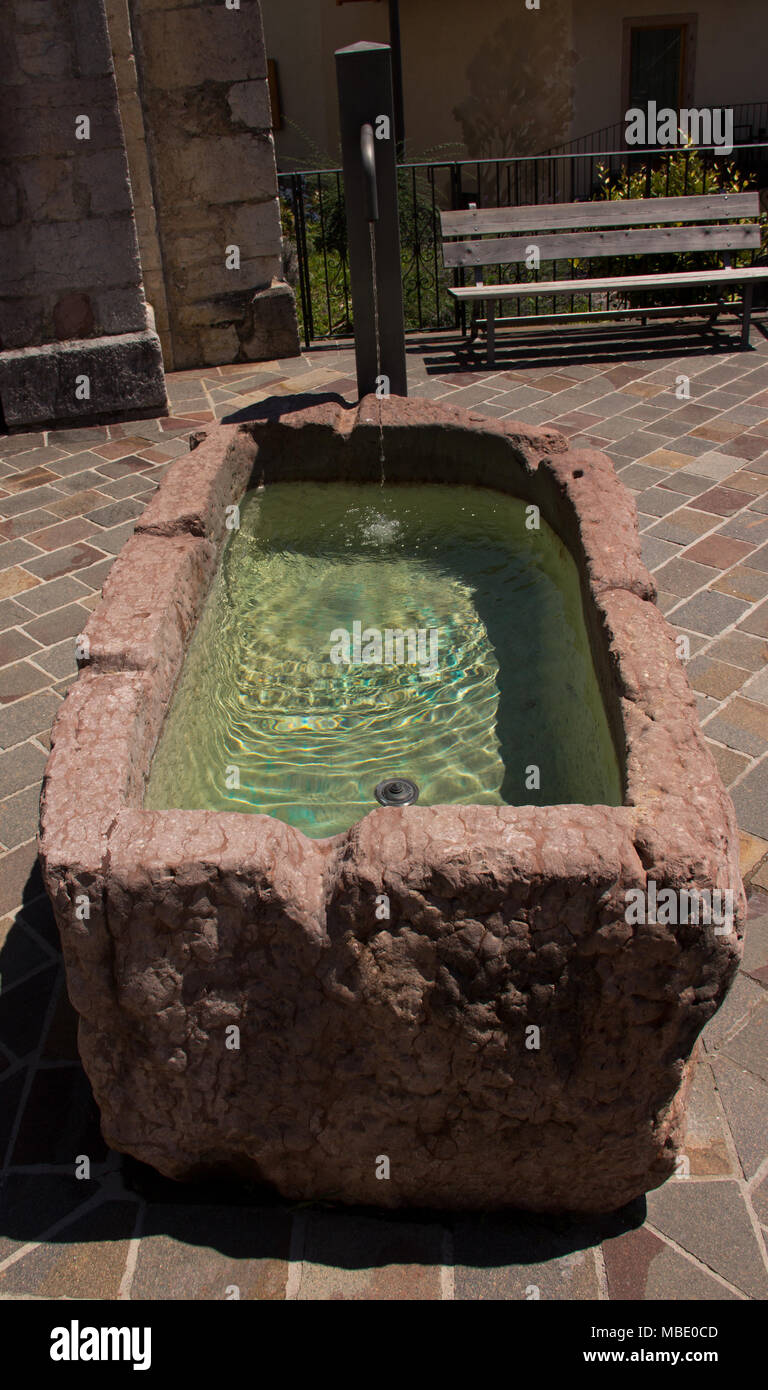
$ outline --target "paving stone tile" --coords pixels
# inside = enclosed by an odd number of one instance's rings
[[[644,1227],[603,1242],[603,1251],[609,1298],[618,1301],[648,1301],[663,1300],[686,1301],[739,1301],[738,1296],[651,1231]]]
[[[712,443],[688,434],[683,434],[674,440],[676,452],[688,455],[689,459],[697,459],[702,456],[713,454]]]
[[[695,696],[699,722],[701,723],[719,707],[719,702],[711,697],[697,693]],[[745,761],[749,762],[749,758]]]
[[[720,483],[738,467],[741,460],[718,451],[709,450],[697,455],[687,471],[692,472],[699,476],[705,477]]]
[[[104,551],[116,556],[133,533],[135,529],[135,520],[131,520],[120,525],[109,528],[92,535],[90,539]]]
[[[54,963],[49,963],[27,978],[4,989],[0,1001],[0,1040],[16,1058],[23,1058],[34,1052],[37,1047],[54,985],[60,967]],[[51,1161],[44,1157],[30,1161]]]
[[[74,448],[81,445],[91,446],[95,443],[104,442],[107,438],[107,426],[83,426],[67,429],[49,431],[49,437],[55,446],[59,448]]]
[[[711,584],[711,588],[753,603],[768,594],[768,574],[757,570],[752,570],[747,564],[736,567]]]
[[[751,1298],[764,1299],[768,1297],[768,1275],[737,1184],[729,1181],[695,1182],[677,1179],[648,1194],[648,1219],[651,1224]]]
[[[442,1234],[439,1226],[373,1219],[346,1213],[327,1214],[311,1212],[307,1218],[302,1279],[298,1296],[300,1300],[438,1300],[440,1296],[440,1263],[442,1256]]]
[[[116,557],[111,555],[104,558],[97,563],[86,567],[76,573],[74,577],[80,582],[91,590],[100,591]]]
[[[768,762],[763,758],[742,780],[732,791],[732,795],[739,825],[755,835],[768,839]]]
[[[8,598],[0,600],[0,631],[4,632],[26,620],[26,609],[15,599]]]
[[[749,505],[753,498],[753,494],[745,491],[723,486],[718,486],[698,496],[697,501],[697,509],[725,516],[729,516]]]
[[[27,540],[19,538],[15,540],[0,543],[0,569],[13,566],[24,565],[25,561],[40,554],[40,550],[35,543],[31,543]]]
[[[75,678],[77,673],[77,662],[75,652],[75,643],[71,637],[48,648],[36,658],[39,665],[55,680],[60,680],[66,677]],[[82,626],[89,615],[85,613]]]
[[[89,450],[62,456],[50,469],[51,473],[57,477],[64,478],[96,468],[104,461],[101,456]]]
[[[592,1246],[600,1237],[583,1223],[560,1224],[533,1216],[498,1214],[492,1217],[460,1216],[453,1224],[455,1298],[465,1300],[526,1300],[526,1290],[532,1285],[539,1288],[541,1300],[589,1299],[598,1297],[595,1263]]]
[[[696,1064],[693,1079],[686,1106],[682,1152],[688,1160],[689,1175],[693,1177],[730,1175],[737,1176],[729,1150],[726,1129],[718,1103],[712,1071],[708,1063],[701,1059]]]
[[[0,522],[0,540],[10,540],[26,536],[56,521],[56,515],[51,511],[44,509],[38,509],[22,513]]]
[[[242,1300],[281,1300],[285,1297],[291,1234],[291,1212],[277,1209],[152,1204],[147,1209],[132,1288],[132,1298],[158,1300],[221,1300],[227,1298],[227,1290],[236,1284]]]
[[[711,530],[716,524],[716,519],[711,515],[686,506],[677,508],[655,525],[651,532],[654,537],[687,545]]]
[[[768,854],[768,842],[740,830],[739,834],[740,848],[740,871],[743,877],[750,873],[759,861]],[[748,935],[752,940],[752,934],[756,925],[750,921]],[[768,936],[768,914],[764,923],[766,936]],[[746,965],[742,959],[742,971],[753,973],[746,970]],[[768,967],[768,945],[766,951],[766,964]],[[768,974],[764,982],[768,985]]]
[[[747,609],[749,605],[740,600],[718,593],[710,589],[696,595],[684,603],[675,613],[676,624],[712,636],[716,635],[724,628],[737,621]]]
[[[768,571],[768,544],[763,544],[750,555],[749,562],[750,568]]]
[[[110,528],[135,518],[144,510],[142,504],[133,500],[121,500],[112,502],[97,508],[87,514],[88,521],[101,527]]]
[[[720,531],[690,546],[685,553],[686,560],[719,569],[726,570],[750,556],[750,566],[753,558],[750,543],[723,536]]]
[[[39,645],[24,633],[15,629],[7,629],[0,634],[0,668],[17,661],[35,651],[39,650]]]
[[[686,597],[705,586],[711,579],[711,569],[689,560],[686,556],[677,556],[654,571],[654,576],[658,585],[668,591],[676,594],[680,597]]]
[[[98,1112],[84,1073],[78,1065],[36,1071],[24,1110],[21,1127],[12,1153],[12,1162],[16,1167],[32,1164],[50,1164],[73,1165],[78,1155],[88,1155],[92,1164],[104,1162],[108,1151],[100,1132]],[[29,985],[21,984],[6,997],[9,1001]],[[6,1002],[5,996],[0,1003],[0,1012]]]
[[[108,461],[120,459],[132,454],[136,446],[140,448],[145,445],[145,437],[138,435],[130,435],[117,439],[112,439],[105,443],[94,445],[93,453]],[[162,422],[167,425],[168,421]]]
[[[13,849],[27,841],[37,833],[38,823],[40,790],[37,785],[21,791],[0,802],[0,842],[7,849]]]
[[[2,510],[3,520],[25,513],[41,509],[48,509],[50,505],[60,499],[62,494],[60,489],[64,486],[64,480],[57,479],[57,487],[46,485],[33,488],[15,495],[4,497],[2,503]]]
[[[686,469],[670,475],[660,481],[659,485],[663,490],[667,490],[693,498],[706,491],[710,488],[711,480],[702,476],[697,475]]]
[[[5,1259],[25,1244],[38,1241],[49,1231],[75,1213],[94,1193],[93,1183],[61,1175],[12,1173],[8,1175],[6,1190],[0,1197],[0,1261]],[[63,1233],[58,1239],[65,1239]]]
[[[30,614],[41,615],[88,595],[89,591],[87,587],[71,576],[65,576],[25,591],[18,599],[17,606],[23,614],[21,623],[29,623]]]
[[[658,487],[652,487],[640,493],[636,498],[636,504],[639,512],[652,516],[662,517],[680,507],[682,499],[681,495]]]
[[[24,978],[31,975],[40,968],[51,964],[50,957],[42,945],[28,929],[20,918],[11,913],[0,919],[0,990],[7,991]],[[3,1159],[3,1147],[0,1143],[0,1165]]]
[[[106,475],[94,469],[88,469],[74,475],[60,478],[57,483],[59,501],[65,496],[69,496],[88,491],[97,490],[108,481]]]
[[[635,463],[625,463],[615,468],[622,482],[628,487],[637,491],[642,491],[657,485],[663,485],[665,480],[661,477],[659,470],[647,468],[645,464]],[[675,480],[681,475],[674,475]]]
[[[54,579],[100,561],[104,558],[103,551],[108,533],[103,538],[99,538],[100,550],[82,541],[51,552],[29,562],[27,567],[39,579]]]
[[[79,1056],[77,1039],[78,1017],[69,1000],[62,972],[55,1007],[49,1023],[41,1056],[41,1062],[79,1062]]]
[[[41,551],[50,552],[84,539],[93,529],[83,517],[73,517],[33,533],[29,537],[29,541],[39,548],[37,554]]]
[[[768,599],[762,603],[745,619],[739,625],[739,629],[756,635],[761,637],[768,638]]]
[[[766,993],[758,983],[739,973],[736,977],[721,1006],[705,1026],[701,1035],[703,1047],[707,1054],[714,1053],[725,1047],[726,1042],[730,1035],[745,1027],[754,1011],[762,1006]]]
[[[753,702],[768,706],[768,666],[746,681],[742,689],[743,696]]]
[[[653,448],[653,443],[649,440],[648,453],[641,458],[645,466],[660,469],[667,472],[677,470],[684,467],[690,463],[690,455],[679,451],[675,451],[664,448]]]
[[[117,1299],[136,1222],[137,1205],[135,1201],[103,1203],[70,1224],[53,1240],[38,1245],[29,1253],[0,1273],[0,1295],[17,1299],[26,1295],[52,1299]]]
[[[43,774],[43,768],[46,763],[43,753],[32,744],[21,744],[8,753],[0,753],[0,796],[10,796],[14,792],[38,783]]]
[[[708,654],[694,657],[687,665],[687,673],[693,688],[701,693],[711,696],[721,701],[741,687],[744,680],[744,670],[711,659]]]
[[[69,636],[74,637],[80,633],[90,614],[80,604],[74,603],[56,609],[51,612],[27,622],[24,630],[39,643],[48,646]]]
[[[2,681],[0,688],[0,705],[7,705],[47,685],[45,674],[28,660],[21,660],[3,668]]]
[[[93,488],[78,491],[63,497],[50,508],[51,512],[61,520],[85,516],[89,510],[104,504],[106,500],[104,493]]]
[[[29,573],[26,568],[15,566],[0,572],[0,600],[16,595],[17,596],[40,583],[40,579],[36,576]]]
[[[45,691],[0,709],[0,748],[7,749],[35,735],[40,729],[49,727],[61,701],[49,691]]]
[[[31,467],[24,470],[6,475],[4,481],[4,489],[7,493],[16,494],[32,489],[51,482],[55,482],[56,475],[44,467]]]
[[[762,496],[768,489],[768,476],[744,467],[723,480],[723,486],[736,489],[750,494],[754,496]]]
[[[646,533],[642,538],[642,544],[641,548],[643,561],[650,570],[654,571],[666,561],[679,553],[680,547],[672,543],[663,541],[656,537],[651,537]]]
[[[30,451],[44,445],[44,432],[26,432],[17,434],[0,437],[0,458],[8,459],[15,458],[18,454]]]
[[[714,1060],[713,1067],[719,1093],[744,1176],[747,1180],[751,1180],[766,1159],[766,1136],[768,1132],[768,1084],[731,1062],[726,1055]]]
[[[745,769],[749,765],[750,759],[746,756],[735,752],[708,739],[708,746],[717,766],[724,784],[728,788],[731,784]]]
[[[718,529],[718,535],[739,539],[748,542],[755,546],[762,547],[768,539],[768,517],[763,517],[750,511],[746,511],[738,514]]]

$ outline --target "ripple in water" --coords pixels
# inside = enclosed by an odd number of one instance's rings
[[[419,804],[554,804],[566,802],[621,804],[621,779],[585,631],[576,565],[551,529],[526,530],[524,503],[490,490],[457,487],[289,483],[253,490],[242,501],[240,530],[232,535],[187,655],[182,676],[154,758],[145,803],[148,808],[200,808],[271,814],[318,838],[344,830],[376,805],[372,789],[387,777],[410,776],[420,787]],[[350,633],[350,657],[378,654],[372,628],[382,632],[382,653],[392,664],[333,663],[345,647],[338,630]],[[425,630],[422,651],[384,647],[385,630]],[[531,766],[539,767],[540,788],[532,786]]]

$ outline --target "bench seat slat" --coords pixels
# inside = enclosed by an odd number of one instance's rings
[[[735,251],[758,248],[761,242],[761,230],[759,224],[752,223],[743,225],[621,230],[601,232],[555,234],[538,237],[495,238],[460,242],[446,242],[443,246],[445,266],[488,265],[525,261],[531,244],[535,244],[542,260],[548,260],[665,253],[672,254],[689,251]]]
[[[645,289],[713,283],[737,284],[746,280],[768,279],[768,266],[737,269],[719,269],[623,276],[544,281],[531,281],[493,285],[450,287],[448,292],[459,300],[501,299],[510,297],[553,294],[564,294],[633,289]]]
[[[751,192],[738,194],[688,195],[672,198],[609,200],[562,204],[550,204],[440,212],[442,235],[467,237],[495,233],[576,229],[591,227],[654,224],[682,222],[721,221],[737,218],[758,217],[760,212],[759,193]]]

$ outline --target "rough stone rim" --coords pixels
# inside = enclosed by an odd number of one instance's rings
[[[298,407],[289,399],[260,421],[214,427],[199,448],[175,461],[114,564],[99,605],[84,628],[91,655],[55,719],[42,799],[40,848],[45,872],[102,864],[111,837],[125,812],[144,829],[143,843],[150,860],[156,835],[165,862],[211,861],[209,831],[219,818],[245,820],[256,843],[275,822],[260,813],[143,810],[144,781],[192,632],[208,592],[226,530],[226,508],[237,502],[249,483],[282,478],[338,478],[379,479],[378,440],[382,427],[390,466],[404,447],[413,459],[450,446],[482,458],[492,449],[497,472],[512,471],[515,485],[505,490],[539,501],[543,491],[572,523],[570,545],[601,626],[626,749],[624,805],[617,807],[475,807],[489,840],[511,851],[516,839],[549,845],[553,811],[581,842],[599,822],[605,845],[605,815],[614,827],[617,866],[619,841],[629,832],[649,878],[657,861],[677,863],[690,878],[713,887],[731,887],[743,907],[735,814],[699,727],[694,694],[675,652],[672,630],[653,603],[656,588],[641,558],[635,504],[604,453],[570,450],[562,434],[416,399],[367,397],[354,408],[333,399]],[[348,830],[325,840],[311,840],[295,827],[284,828],[301,843],[301,853],[339,860],[353,849],[363,822],[371,816],[430,815],[436,840],[450,844],[455,806],[374,808]],[[97,717],[88,740],[78,743],[78,731],[91,708],[106,709],[111,698],[120,701],[125,723],[118,729]],[[78,803],[76,826],[64,792],[74,776],[86,790],[92,781],[86,763],[111,769]],[[711,882],[711,856],[698,845],[712,847],[712,802],[718,807],[718,883]],[[567,853],[551,845],[552,874],[561,874]],[[472,468],[460,462],[458,476],[473,484]],[[57,741],[66,729],[66,757],[58,758]],[[324,449],[333,452],[333,467],[318,462]],[[700,821],[701,836],[691,833],[692,815]],[[677,830],[683,806],[687,831]],[[141,571],[153,580],[136,583]]]

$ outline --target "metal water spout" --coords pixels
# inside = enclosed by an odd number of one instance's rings
[[[375,146],[373,129],[370,123],[366,123],[361,127],[360,138],[361,158],[366,181],[366,207],[367,221],[372,222],[378,221],[378,195],[376,175]]]
[[[358,393],[362,397],[371,393],[407,396],[402,280],[397,185],[396,144],[390,49],[388,45],[364,42],[336,51],[336,58],[348,247]]]

